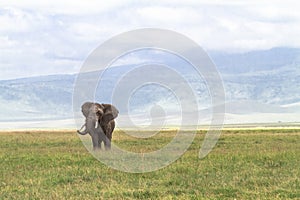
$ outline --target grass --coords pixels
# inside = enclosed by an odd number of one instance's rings
[[[193,143],[185,154],[174,163],[160,170],[148,173],[132,174],[114,170],[101,163],[88,153],[76,133],[68,131],[41,132],[37,131],[17,132],[0,132],[0,199],[300,199],[300,130],[294,129],[275,129],[273,130],[227,130],[223,132],[216,146],[210,154],[202,160],[198,159],[199,148],[204,138],[205,132],[199,130]],[[159,149],[170,141],[174,135],[174,131],[164,131],[151,138],[145,139],[137,139],[127,136],[119,130],[114,133],[113,141],[122,148],[137,152],[147,152]]]

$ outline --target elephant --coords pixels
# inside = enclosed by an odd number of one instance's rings
[[[105,148],[107,150],[111,148],[111,144],[112,134],[115,127],[115,123],[114,119],[117,117],[119,112],[116,107],[110,104],[102,104],[90,102],[86,102],[81,106],[83,115],[86,117],[86,123],[82,126],[80,130],[77,130],[78,133],[82,135],[86,135],[88,132],[92,138],[93,147],[94,151],[101,148],[101,144],[103,141]],[[80,131],[84,128],[85,126],[85,131]]]

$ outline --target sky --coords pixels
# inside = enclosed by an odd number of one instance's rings
[[[84,1],[80,0],[64,1],[60,0],[42,1],[24,1],[14,0],[6,1],[0,0],[0,80],[12,79],[26,77],[55,74],[70,74],[79,72],[84,61],[93,50],[111,37],[127,31],[142,28],[160,28],[172,30],[185,35],[195,41],[207,51],[242,52],[267,49],[275,47],[300,47],[300,4],[295,1],[288,0],[284,1],[219,1],[215,0],[211,1],[175,1],[171,0],[131,1],[118,0],[102,1],[90,0]],[[129,59],[125,62],[136,61],[136,59]]]

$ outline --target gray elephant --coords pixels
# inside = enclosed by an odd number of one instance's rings
[[[88,132],[92,138],[93,146],[94,150],[102,148],[101,147],[101,143],[103,142],[106,150],[111,148],[111,144],[112,134],[115,127],[115,123],[114,119],[117,117],[119,112],[113,105],[109,104],[102,104],[90,102],[87,102],[82,105],[82,112],[83,114],[86,118],[86,123],[77,132],[82,135],[86,135]],[[85,131],[81,131],[84,127]]]

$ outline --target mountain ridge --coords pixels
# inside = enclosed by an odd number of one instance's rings
[[[246,115],[252,113],[299,113],[300,91],[300,49],[290,48],[276,48],[271,50],[251,52],[241,54],[209,53],[219,72],[223,80],[225,89],[227,112],[229,113]],[[35,77],[5,80],[0,80],[0,121],[44,120],[55,119],[65,119],[73,117],[72,99],[75,81],[79,74],[60,74],[58,75],[50,75]],[[170,112],[178,105],[171,94],[167,97],[165,89],[157,88],[155,95],[151,95],[150,88],[143,88],[137,94],[131,106],[132,110],[138,112],[142,110],[146,113],[157,103]],[[157,60],[174,67],[175,70],[180,70],[181,75],[191,84],[198,96],[198,103],[202,106],[199,111],[209,109],[209,93],[206,88],[205,84],[205,80],[196,75],[183,63],[175,61],[172,56],[165,58],[158,56]],[[101,80],[102,87],[97,88],[96,95],[97,102],[109,102],[108,96],[116,82],[123,74],[137,67],[133,65],[122,65],[107,69]],[[93,75],[94,72],[85,73],[86,81],[98,78]],[[170,80],[170,84],[174,84],[181,85],[176,80]],[[121,108],[121,115],[128,111]],[[289,105],[293,105],[290,109],[285,109]],[[144,77],[132,77],[137,79],[141,79]],[[246,69],[240,69],[242,65]]]

